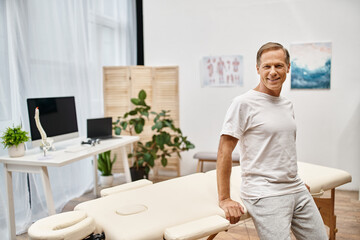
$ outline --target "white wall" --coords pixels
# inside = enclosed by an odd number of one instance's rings
[[[165,65],[178,65],[180,72],[179,90],[180,94],[180,122],[182,130],[196,144],[196,149],[182,154],[182,176],[196,171],[196,162],[192,157],[196,151],[216,151],[224,115],[232,99],[236,96],[256,86],[258,82],[258,76],[255,67],[255,55],[260,46],[269,41],[278,41],[288,48],[291,43],[332,41],[332,59],[331,90],[290,90],[289,78],[284,85],[282,94],[293,101],[298,125],[297,143],[299,160],[343,169],[351,173],[353,177],[353,182],[344,186],[345,189],[359,189],[360,181],[360,76],[357,70],[360,68],[360,0],[305,0],[301,1],[271,0],[144,0],[144,25],[145,63],[150,66]],[[231,88],[201,88],[200,79],[200,59],[205,56],[214,55],[232,55],[243,54],[245,67],[244,76],[245,82],[243,87]],[[208,169],[216,167],[212,164]]]

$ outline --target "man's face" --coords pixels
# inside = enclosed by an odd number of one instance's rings
[[[268,50],[262,53],[260,60],[260,66],[257,65],[257,71],[260,76],[260,87],[270,93],[275,93],[276,95],[280,94],[281,89],[282,85],[286,79],[286,75],[289,71],[290,67],[290,64],[286,64],[285,59],[285,52],[281,49],[274,50]]]

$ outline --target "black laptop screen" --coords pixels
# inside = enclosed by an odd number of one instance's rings
[[[111,138],[112,136],[112,119],[111,117],[107,117],[105,118],[99,118],[91,119],[87,119],[87,137],[93,139],[104,139]]]

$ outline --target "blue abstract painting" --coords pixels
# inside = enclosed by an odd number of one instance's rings
[[[293,44],[290,46],[291,64],[291,89],[330,89],[331,63],[331,57],[332,47],[330,42],[326,42],[324,43],[313,43]]]

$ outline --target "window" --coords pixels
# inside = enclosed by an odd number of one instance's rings
[[[5,0],[0,0],[0,121],[7,121],[11,120],[11,95],[10,88],[9,67],[8,51],[7,38],[7,34],[6,7]]]
[[[117,46],[119,30],[120,28],[118,13],[119,12],[115,10],[119,7],[116,1],[111,0],[109,1],[97,1],[91,2],[90,8],[91,12],[91,30],[95,35],[92,39],[97,42],[93,43],[96,47],[92,49],[97,49],[97,52],[92,53],[92,57],[93,61],[99,61],[100,65],[103,66],[115,65],[119,63],[118,55],[119,55]]]

